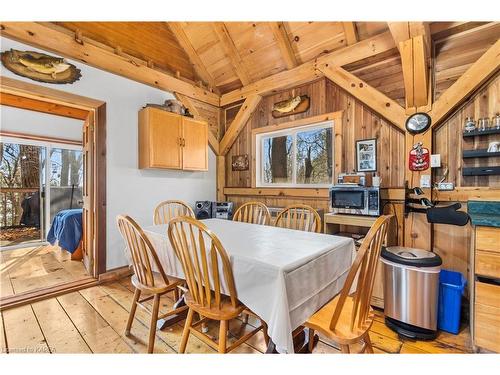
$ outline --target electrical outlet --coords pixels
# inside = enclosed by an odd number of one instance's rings
[[[441,158],[440,154],[432,154],[431,157],[431,168],[437,168],[441,167]]]
[[[450,191],[454,190],[454,183],[450,182],[442,182],[437,184],[437,190],[442,191]]]
[[[430,188],[431,186],[431,175],[421,175],[420,182],[420,187],[423,188]]]

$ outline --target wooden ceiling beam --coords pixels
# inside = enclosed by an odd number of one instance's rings
[[[327,66],[341,66],[349,64],[377,54],[385,52],[396,47],[390,33],[386,32],[344,48],[337,50],[313,60],[300,65],[295,68],[264,78],[251,84],[225,94],[221,95],[221,107],[236,102],[254,94],[262,95],[306,83],[323,76],[323,73],[317,69]]]
[[[298,63],[287,33],[285,26],[283,22],[269,22],[269,25],[272,31],[282,55],[284,61],[288,69],[292,69],[296,67]]]
[[[17,108],[39,112],[64,117],[82,120],[86,119],[88,115],[88,111],[81,109],[69,107],[59,104],[46,102],[35,99],[25,97],[3,92],[0,92],[0,104],[3,105]]]
[[[207,83],[211,88],[215,88],[216,84],[214,79],[208,71],[205,65],[191,43],[183,28],[182,22],[167,22],[167,24],[170,29],[179,43],[181,47],[186,53],[195,71],[201,79]]]
[[[223,22],[214,22],[213,25],[214,30],[227,55],[231,61],[236,73],[243,85],[251,84],[251,78],[249,73],[229,33],[226,26]]]
[[[4,36],[76,60],[92,66],[156,88],[171,92],[179,92],[187,96],[216,106],[220,105],[220,97],[216,94],[160,71],[138,63],[136,59],[120,56],[109,50],[97,46],[87,38],[81,38],[83,44],[76,41],[74,33],[69,31],[64,32],[59,28],[54,28],[44,24],[29,22],[2,22],[0,26]]]
[[[429,61],[431,57],[431,37],[429,24],[424,22],[388,22],[389,29],[398,48],[401,56],[403,76],[405,89],[405,101],[407,109],[415,109],[419,107],[427,106],[430,97],[429,92],[430,87],[429,68]]]
[[[343,27],[347,45],[351,45],[357,43],[359,40],[355,23],[353,22],[342,22]]]
[[[500,67],[500,40],[496,40],[498,41],[492,46],[451,86],[445,91],[433,105],[432,109],[429,113],[432,119],[432,127],[435,127],[444,121],[449,114],[459,105],[465,100],[477,89],[491,77],[499,71]]]
[[[341,67],[327,66],[320,69],[327,78],[345,90],[379,114],[403,131],[405,130],[405,125],[406,117],[405,110],[396,102],[347,71]]]
[[[200,114],[198,110],[191,99],[191,98],[179,93],[174,93],[176,99],[180,101],[189,111],[193,115],[195,119],[200,120],[207,121]],[[219,142],[211,130],[209,128],[208,133],[208,142],[210,147],[215,154],[215,155],[219,155]]]
[[[226,155],[230,149],[240,133],[246,124],[251,115],[257,107],[260,102],[262,98],[260,95],[252,95],[247,97],[242,105],[233,121],[231,123],[220,143],[219,151],[220,155]]]

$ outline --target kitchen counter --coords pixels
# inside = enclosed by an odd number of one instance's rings
[[[468,203],[468,213],[471,219],[471,223],[476,226],[499,227],[500,229],[500,201],[477,201],[469,200]]]

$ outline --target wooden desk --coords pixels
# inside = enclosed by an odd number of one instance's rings
[[[324,234],[338,234],[341,230],[341,226],[351,226],[367,228],[371,227],[378,217],[366,216],[328,213],[324,215]],[[371,301],[372,306],[384,308],[383,279],[383,266],[380,260],[377,269]],[[386,240],[384,241],[384,245],[389,246],[396,245],[396,241],[394,224],[394,220],[392,220],[387,233]]]

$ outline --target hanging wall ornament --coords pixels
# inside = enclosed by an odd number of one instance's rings
[[[421,171],[425,170],[429,168],[430,157],[430,153],[428,149],[423,147],[422,142],[419,142],[413,145],[412,149],[409,154],[409,169],[412,171]]]

